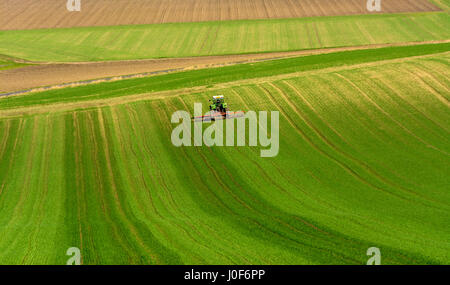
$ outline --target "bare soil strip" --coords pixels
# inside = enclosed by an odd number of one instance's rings
[[[66,7],[66,0],[1,0],[0,5],[0,30],[76,27],[145,24],[184,22],[219,21],[224,20],[259,19],[289,18],[364,14],[373,13],[366,10],[366,0],[248,0],[136,0],[81,0],[81,12],[69,12]],[[422,12],[427,11],[440,11],[440,9],[427,0],[382,0],[382,13]]]
[[[72,63],[42,63],[19,68],[0,71],[0,97],[22,94],[32,92],[78,85],[81,85],[139,77],[148,76],[171,72],[213,67],[268,60],[307,55],[344,51],[394,46],[413,45],[417,44],[450,42],[450,40],[436,41],[390,44],[383,44],[359,46],[285,52],[215,56],[142,60],[124,61],[92,62]]]

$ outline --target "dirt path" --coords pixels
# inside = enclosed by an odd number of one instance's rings
[[[365,14],[369,13],[366,8],[367,0],[245,0],[132,0],[81,0],[81,12],[69,12],[66,7],[67,0],[0,0],[0,30],[76,27],[165,23],[174,22],[188,22],[255,19],[292,18],[305,17]],[[439,11],[440,9],[427,0],[382,0],[382,13],[418,12],[425,11]]]
[[[119,61],[80,63],[43,63],[19,68],[0,71],[0,96],[6,96],[56,88],[61,88],[69,86],[89,84],[105,81],[111,81],[129,78],[148,76],[170,72],[229,65],[243,63],[307,55],[342,51],[385,47],[392,46],[413,45],[417,44],[450,42],[450,40],[436,41],[409,43],[368,45],[362,46],[297,51],[253,54],[180,58],[124,61]]]

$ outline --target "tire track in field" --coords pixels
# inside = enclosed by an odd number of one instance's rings
[[[298,88],[297,88],[286,80],[283,80],[277,83],[282,85],[283,84],[284,84],[289,88],[296,94],[298,98],[300,98],[305,105],[318,117],[321,122],[331,130],[335,134],[345,143],[347,144],[347,146],[351,147],[350,143],[345,139],[343,135],[338,132],[334,127],[327,123],[327,122],[314,107],[302,94]],[[277,87],[275,83],[268,83],[272,86],[280,91],[280,93],[284,94],[284,93],[281,89]],[[292,105],[296,108],[294,103],[291,101]],[[288,96],[286,93],[285,95],[286,99]]]
[[[402,106],[405,110],[412,109],[414,114],[419,114],[427,121],[445,133],[450,134],[449,130],[448,130],[436,120],[431,117],[414,105],[415,104],[410,103],[406,95],[402,94],[405,92],[399,92],[397,86],[396,88],[392,82],[394,78],[386,76],[376,76],[371,78],[371,82],[372,82],[383,92],[379,93],[385,97],[385,98],[389,98],[394,101],[400,106]],[[444,140],[448,140],[448,136],[443,135],[431,128],[427,124],[423,124],[422,119],[411,116],[413,120],[421,125],[432,133]],[[391,67],[391,69],[396,71],[398,74],[402,74],[405,72],[403,68],[397,67]],[[386,93],[386,89],[390,91]]]
[[[217,163],[217,165],[220,165],[228,175],[233,182],[237,187],[241,189],[242,192],[256,204],[260,204],[262,205],[259,200],[257,200],[237,182],[233,177],[231,172],[230,171],[221,161],[209,147],[208,149],[212,157],[214,157]],[[257,167],[263,175],[270,183],[297,202],[302,205],[306,207],[308,207],[309,206],[299,200],[293,196],[288,192],[272,179],[270,179],[268,175],[262,170],[261,166],[260,166],[249,158],[247,159],[251,161],[257,166]],[[292,227],[291,226],[276,218],[272,218],[274,219],[281,224],[282,224],[288,227]],[[254,208],[253,208],[258,214],[262,214],[265,215],[265,214]],[[307,233],[301,231],[297,229],[295,230],[301,233]],[[241,155],[243,155],[241,151],[240,152],[238,147],[237,151],[241,153]],[[306,192],[300,189],[302,193]]]
[[[212,39],[211,42],[210,47],[208,51],[208,54],[213,54],[213,49],[215,46],[215,42],[216,44],[217,37],[221,28],[221,25],[217,25],[217,27],[214,34]]]
[[[447,91],[447,94],[450,93],[449,89],[445,86],[443,85],[437,80],[428,72],[419,68],[416,67],[413,73],[410,69],[406,69],[406,71],[413,75],[418,79],[419,83],[423,86],[434,95],[438,98],[437,99],[443,103],[448,107],[450,107],[450,101],[446,96],[442,94],[434,87],[423,79],[425,77],[428,75],[429,79],[430,77],[434,83],[440,86]]]
[[[415,20],[414,17],[415,16],[409,16],[408,19],[409,19],[414,23],[416,27],[418,27],[428,35],[433,35],[431,36],[435,37],[437,36],[436,33],[435,33],[431,30],[427,28],[421,23]]]
[[[225,205],[219,197],[212,191],[210,191],[208,185],[202,183],[207,190],[220,202],[225,209],[230,211],[231,214],[233,214],[232,210]],[[190,110],[189,109],[183,99],[179,96],[177,96],[177,97],[184,106],[186,110]],[[209,229],[217,235],[223,240],[223,236],[222,235],[221,237],[219,233],[217,233],[206,224],[199,221],[201,223],[208,227]],[[183,153],[189,162],[191,161],[186,153],[183,148]],[[169,121],[169,119],[165,111],[164,113],[167,121]],[[167,126],[166,129],[166,130],[170,132],[170,128],[165,124],[162,125]],[[246,259],[246,258],[242,256],[238,256],[242,258],[242,259]],[[196,169],[194,164],[193,166],[193,169]],[[264,260],[260,257],[257,257],[261,260]],[[175,108],[175,106],[171,104],[172,107]],[[200,177],[200,175],[196,175],[199,177]]]
[[[210,190],[208,185],[203,183],[203,181],[202,176],[201,176],[199,171],[198,170],[196,171],[198,175],[197,176],[200,180],[202,182],[201,185],[204,185],[205,189],[217,200],[224,210],[228,211],[230,214],[234,214],[232,210],[222,201],[222,199],[217,196],[214,192]],[[183,152],[190,163],[191,160],[190,158],[185,151]],[[192,164],[193,168],[191,169],[197,169],[195,166],[195,164]],[[203,157],[201,157],[202,161],[204,161]],[[182,98],[181,96],[180,99]]]
[[[299,188],[298,189],[298,184],[291,181],[291,179],[284,175],[283,171],[280,170],[273,161],[270,161],[273,167],[275,167],[278,171],[292,186],[301,191],[304,195],[309,197],[311,199],[315,200],[321,204],[326,204],[330,207],[334,207],[333,205],[329,204],[325,201],[317,198],[310,195],[305,191]],[[280,189],[285,193],[289,195],[292,199],[307,207],[307,205],[302,202],[283,189],[270,178],[270,174],[269,176],[260,165],[255,162],[254,163],[268,180],[272,182]],[[248,110],[250,110],[250,107],[246,104],[242,98],[236,91],[232,90],[241,100],[245,105]],[[250,93],[254,93],[256,95],[253,90],[246,90]],[[247,160],[252,161],[251,158],[247,158]]]
[[[374,38],[371,33],[366,30],[361,24],[359,20],[355,21],[356,27],[360,30],[361,34],[365,36],[370,42],[370,44],[376,44],[377,41]]]
[[[34,160],[37,144],[35,143],[38,135],[39,129],[39,124],[38,117],[33,117],[33,125],[31,139],[29,150],[24,168],[26,170],[23,172],[24,176],[22,177],[23,181],[22,186],[18,191],[20,192],[19,199],[14,207],[12,211],[11,219],[6,223],[5,227],[7,228],[11,225],[15,225],[17,220],[23,217],[22,213],[25,213],[23,212],[25,201],[27,200],[29,192],[28,190],[31,189],[30,184],[31,177],[33,166],[33,158]],[[18,241],[19,233],[24,229],[19,229],[14,240],[8,246],[10,251],[15,245]]]
[[[12,171],[12,166],[15,160],[14,158],[17,154],[16,149],[19,142],[19,140],[21,144],[23,140],[23,135],[24,125],[26,125],[26,121],[22,118],[19,120],[19,124],[17,132],[14,141],[13,149],[10,153],[9,165],[5,173],[4,179],[2,179],[2,183],[0,187],[0,203],[4,200],[6,195],[3,191],[8,180],[7,180],[10,175],[11,169]],[[4,241],[6,238],[5,236],[2,242],[6,244],[7,248],[8,247],[12,245],[8,242]],[[8,220],[8,222],[6,226],[5,224],[5,229],[9,222],[12,220]],[[7,214],[6,212],[5,215]]]
[[[351,216],[346,216],[346,219],[350,222],[355,224],[368,230],[375,232],[379,231],[380,228],[377,226],[381,225],[386,228],[388,226],[380,220],[375,219],[371,216],[364,216],[363,218],[372,222],[363,225],[357,220],[356,220]],[[344,236],[333,235],[338,238],[339,238],[346,242],[351,243],[357,245],[357,246],[366,245],[366,242],[362,242],[357,240],[353,240]],[[312,178],[320,184],[327,188],[328,186],[320,179],[311,172],[309,170],[308,172]],[[342,212],[344,213],[348,211],[348,209],[342,208],[338,208],[335,206],[330,204],[333,210]],[[407,257],[396,252],[396,255],[404,259],[406,259],[415,263],[414,260]],[[385,230],[383,235],[389,236],[395,239],[395,235],[387,234]]]
[[[301,92],[297,90],[299,89],[294,89],[297,91],[295,91],[297,95],[298,94],[301,95]],[[369,130],[375,137],[376,135],[369,129],[371,128],[367,128],[367,130]],[[285,81],[281,81],[284,83],[289,84],[288,81],[284,80]],[[375,79],[373,78],[370,79],[374,82],[375,82]],[[390,95],[389,94],[385,95],[389,98],[390,98]],[[380,141],[382,141],[384,140],[380,138]],[[377,79],[382,79],[378,77],[377,77]],[[295,87],[291,85],[291,87],[295,88]],[[323,120],[324,122],[325,124],[325,120]],[[429,128],[427,127],[426,127],[427,129]],[[433,132],[432,129],[431,131]]]
[[[145,216],[156,228],[175,248],[178,244],[174,242],[170,236],[156,221],[149,213],[144,207],[141,199],[139,199],[135,189],[139,189],[135,181],[132,177],[133,176],[130,168],[126,168],[128,173],[127,178],[131,186],[133,193],[136,198],[136,202],[140,210]],[[113,127],[115,130],[116,137],[120,145],[120,150],[122,157],[127,157],[124,147],[126,144],[122,137],[126,137],[120,129],[121,129],[117,113],[116,112],[114,107],[110,109],[113,122]],[[137,163],[136,166],[140,173],[140,179],[145,189],[150,202],[151,207],[153,211],[160,219],[165,220],[165,218],[160,214],[155,205],[151,193],[150,189],[144,177],[143,171]],[[138,160],[138,156],[134,150],[132,146],[129,148],[136,160]],[[137,138],[137,132],[132,123],[132,129]],[[129,135],[129,141],[133,141],[130,133]],[[202,262],[199,257],[194,257],[200,262]]]
[[[278,231],[273,230],[269,227],[262,225],[259,221],[249,217],[245,217],[250,221],[254,223],[259,227],[275,235],[280,237],[290,243],[292,243],[315,250],[321,251],[325,251],[329,253],[330,252],[326,249],[305,243],[301,241],[293,239],[284,233],[276,232]],[[275,221],[282,225],[286,228],[295,229],[293,230],[303,234],[304,232],[292,227],[281,220],[277,219],[273,217],[268,217],[266,214],[261,212],[253,207],[246,206],[247,209],[252,211],[259,215],[262,215]],[[204,162],[207,166],[213,173],[215,175],[216,179],[222,187],[224,189],[234,197],[234,195],[232,192],[217,175],[215,171],[209,164],[204,156],[201,151],[198,151]],[[235,183],[239,188],[247,194],[247,196],[251,198],[256,204],[260,203],[254,199],[248,192],[243,189],[241,185]],[[356,261],[343,255],[341,256],[336,256],[336,258],[341,259],[345,261],[346,259],[354,262]],[[222,164],[220,164],[229,174],[231,172]],[[232,212],[233,215],[239,215],[236,213]],[[217,161],[217,156],[213,155],[215,158]],[[211,149],[209,153],[212,153]]]
[[[377,109],[381,112],[387,117],[404,130],[426,146],[435,149],[435,150],[447,155],[450,156],[450,154],[445,151],[440,149],[433,145],[427,142],[415,134],[394,118],[380,106],[374,101],[362,90],[355,84],[350,80],[345,77],[345,76],[341,74],[336,72],[335,74],[342,79],[352,86],[355,89],[369,102]],[[421,80],[422,80],[420,77],[416,77]],[[450,105],[447,101],[447,105],[450,106]],[[434,92],[437,92],[434,90],[433,88]],[[405,70],[408,72],[410,71]],[[412,74],[414,73],[409,72]]]
[[[197,151],[205,165],[213,175],[215,179],[220,185],[224,190],[226,190],[237,203],[248,210],[251,210],[252,208],[235,194],[225,183],[220,177],[217,172],[214,168],[209,162],[208,164],[208,160],[199,148],[196,148]]]
[[[83,168],[83,144],[80,127],[81,123],[78,117],[78,112],[73,112],[73,120],[74,138],[75,136],[74,145],[75,161],[76,165],[76,169],[77,201],[77,211],[79,226],[80,250],[83,251],[83,230],[82,225],[85,220],[87,235],[90,243],[93,248],[95,248],[94,237],[92,233],[93,232],[90,223],[88,223],[88,214],[86,194],[86,188],[84,183],[85,179],[85,174]],[[81,255],[81,264],[83,264],[83,255]],[[99,256],[97,255],[97,260],[100,260]],[[103,210],[101,214],[105,215]]]
[[[125,137],[125,134],[121,131],[122,127],[120,125],[122,120],[119,120],[115,108],[111,108],[111,111],[113,119],[114,128],[121,146],[121,150],[123,157],[127,157],[124,146],[126,145],[121,137]],[[153,211],[158,217],[163,218],[156,207],[154,202],[154,198],[151,193],[150,189],[143,174],[145,172],[141,168],[139,164],[136,164],[136,166],[141,175],[140,174],[140,179],[143,185],[147,191],[151,207]],[[129,149],[137,162],[139,157],[132,145],[129,148]],[[128,133],[128,142],[133,142],[132,134]],[[137,132],[135,128],[134,124],[132,124],[131,129],[137,137]],[[129,179],[130,183],[132,183],[136,189],[137,185],[134,179]],[[131,178],[133,176],[130,169],[127,168],[127,171],[129,174],[128,178]],[[153,180],[152,181],[154,184]]]
[[[324,242],[328,244],[333,243],[336,247],[336,243],[320,235],[320,234],[324,234],[334,238],[339,238],[347,242],[351,241],[341,237],[340,237],[322,229],[315,225],[308,222],[302,218],[296,215],[292,215],[292,217],[308,227],[311,228],[318,233],[318,235],[314,235],[296,228],[289,225],[290,224],[281,223],[297,232],[308,236],[312,238],[320,238]],[[262,175],[273,184],[277,186],[260,165],[248,156],[246,155],[237,148],[237,151],[247,158],[247,160],[252,162],[259,170]],[[297,186],[294,188],[299,190],[306,196],[315,200],[321,204],[326,204],[334,207],[333,205],[329,204],[325,201],[323,201],[316,199],[311,196],[305,191],[301,189]],[[288,192],[286,190],[282,189],[284,193],[285,193],[291,198],[297,201],[299,200]],[[333,252],[332,253],[336,258],[337,256]],[[354,247],[355,250],[358,247]],[[291,182],[290,184],[294,186]],[[357,243],[352,243],[355,244]]]
[[[185,110],[189,110],[189,108],[186,103],[182,98],[182,96],[179,96],[177,97],[179,100],[183,105],[185,109]],[[260,260],[262,260],[267,264],[271,264],[271,262],[266,260],[260,256],[258,256],[259,261]],[[242,256],[244,259],[246,258]],[[184,154],[186,155],[185,151]],[[203,224],[206,225],[207,227],[207,224]],[[244,104],[246,104],[245,101]],[[222,237],[221,237],[222,239],[224,238]]]
[[[274,215],[268,216],[266,212],[262,212],[256,208],[252,207],[252,210],[261,217],[262,216],[271,219],[285,228],[302,235],[306,235],[315,238],[320,238],[324,243],[333,242],[326,239],[322,236],[320,236],[320,232],[325,233],[316,227],[311,227],[311,224],[307,223],[302,219],[296,216],[297,220],[302,221],[302,223],[318,232],[318,236],[315,236],[309,233],[290,225],[282,220],[278,218]],[[330,253],[328,248],[324,248],[316,245],[306,243],[306,241],[300,240],[300,241],[292,239],[295,243],[299,243],[300,245],[320,251],[326,251],[338,259],[344,260],[351,261],[356,263],[357,261],[351,258],[344,255],[336,255],[332,250]],[[233,180],[234,184],[239,187],[242,191],[246,193],[249,198],[254,201],[255,204],[263,205],[251,195],[238,183],[233,178],[231,173],[224,164],[220,164],[220,159],[208,148],[213,157],[216,159],[218,165],[221,165],[223,169],[227,172],[229,177]],[[289,196],[293,197],[287,193],[288,192],[276,183],[271,183],[274,185],[285,193]],[[285,213],[274,207],[273,211],[283,214]],[[294,197],[295,200],[299,202],[299,200]],[[290,237],[285,237],[290,239]]]
[[[97,141],[95,137],[95,130],[94,126],[93,121],[89,112],[85,112],[87,132],[86,137],[89,141],[91,155],[93,160],[93,170],[94,178],[96,186],[97,186],[95,190],[99,195],[102,213],[113,234],[115,239],[126,252],[128,252],[128,256],[136,258],[136,255],[128,241],[125,241],[122,237],[121,231],[118,227],[112,216],[113,214],[113,209],[109,209],[105,196],[105,192],[104,185],[100,183],[101,179],[101,166],[99,163],[99,159],[98,154],[101,153]]]
[[[82,222],[81,211],[83,211],[86,217],[86,202],[84,198],[84,184],[80,181],[84,181],[83,172],[80,166],[82,164],[79,152],[80,153],[82,149],[79,145],[81,144],[81,138],[79,132],[78,123],[77,112],[73,112],[72,118],[73,122],[73,131],[74,143],[75,165],[76,188],[77,194],[76,192],[77,200],[77,208],[78,228],[80,244],[79,248],[82,253],[83,251],[83,237]],[[80,257],[80,264],[83,264],[83,254]],[[88,230],[90,233],[90,226],[88,226]],[[82,198],[85,201],[81,201]]]
[[[37,189],[43,189],[38,204],[37,216],[36,218],[37,222],[35,222],[36,228],[33,232],[29,234],[28,241],[28,249],[26,253],[22,259],[21,264],[25,264],[25,262],[32,251],[32,244],[36,239],[40,231],[42,222],[45,216],[44,207],[45,202],[48,191],[48,172],[50,160],[49,161],[50,146],[52,145],[50,135],[53,129],[53,122],[47,114],[45,125],[43,145],[43,152],[40,170],[41,173]]]
[[[359,181],[368,186],[372,188],[406,201],[419,203],[427,207],[433,207],[433,206],[425,204],[421,201],[416,201],[406,197],[400,195],[393,192],[388,191],[378,186],[373,184],[365,179],[361,176],[345,163],[337,159],[323,150],[313,143],[311,139],[296,125],[290,117],[281,107],[278,103],[275,102],[273,96],[268,90],[261,86],[262,90],[264,90],[264,93],[269,99],[280,111],[287,120],[291,126],[295,129],[308,144],[324,156],[328,158],[334,162],[338,165],[344,170]]]
[[[179,208],[174,199],[164,179],[163,175],[161,171],[161,167],[155,163],[156,161],[155,156],[148,146],[150,144],[148,141],[146,136],[143,136],[142,143],[143,141],[143,146],[148,155],[152,159],[150,159],[152,166],[157,172],[157,177],[159,181],[160,185],[162,185],[166,195],[169,199],[172,208],[175,212],[182,213]],[[142,126],[143,125],[148,125],[152,123],[147,121],[143,124],[142,118],[141,116],[141,121],[136,111],[128,106],[127,107],[129,115],[134,119],[131,119],[139,124],[135,124],[140,126],[140,132],[144,134],[145,132]],[[163,111],[158,107],[158,113],[163,114]],[[195,227],[191,228],[196,231]],[[163,201],[161,198],[161,202]],[[166,128],[167,129],[168,125]],[[157,185],[159,184],[154,184]]]
[[[421,115],[428,121],[441,130],[449,135],[450,135],[450,131],[437,121],[428,116],[427,114],[419,109],[408,101],[402,93],[403,92],[398,92],[396,88],[386,79],[385,78],[377,77],[378,78],[373,78],[372,81],[373,82],[379,86],[383,86],[388,89],[404,104],[408,106],[414,110],[416,112]],[[441,136],[445,139],[447,139],[447,137],[445,136]]]
[[[183,213],[179,210],[167,185],[163,178],[161,171],[161,167],[155,164],[155,157],[152,151],[148,147],[148,142],[145,136],[141,136],[144,138],[141,141],[146,153],[150,158],[151,164],[151,168],[158,172],[157,175],[159,182],[155,180],[154,183],[155,187],[161,186],[161,187],[170,201],[172,210],[176,212],[181,213],[185,216],[186,220],[181,221],[184,222],[179,224],[176,219],[178,217],[173,215],[171,216],[176,220],[170,220],[171,223],[176,223],[176,227],[184,233],[189,239],[195,243],[212,251],[211,248],[200,243],[195,237],[190,234],[190,231],[184,228],[183,223],[186,224],[193,231],[200,236],[202,235],[198,230],[193,224],[189,222],[189,218]],[[132,124],[134,129],[134,125],[140,126],[140,131],[143,135],[145,132],[142,126],[143,125],[148,125],[147,122],[144,124],[138,119],[138,116],[135,110],[130,108],[127,106],[128,115],[133,122],[137,122],[136,124]],[[200,263],[204,263],[207,262],[199,256],[194,256],[190,255],[190,257],[199,260]],[[160,215],[160,218],[168,222],[168,220],[164,216]],[[160,202],[164,204],[164,199],[159,198]],[[142,137],[137,135],[137,130],[135,130],[136,137]],[[179,245],[174,242],[171,243],[175,246]],[[162,113],[160,109],[158,109],[160,114]],[[169,211],[168,206],[165,210]]]
[[[281,81],[286,84],[289,84],[296,93],[297,94],[301,95],[300,94],[300,93],[297,88],[296,88],[288,82],[285,80]],[[317,178],[311,173],[310,173],[317,181],[319,179]],[[306,104],[310,103],[305,99]],[[326,124],[325,121],[326,120],[323,120],[324,124]]]
[[[241,189],[242,192],[256,204],[264,205],[257,200],[248,192],[234,179],[232,174],[228,168],[221,161],[213,151],[209,147],[208,149],[211,155],[216,161],[216,165],[220,165],[224,171],[225,171],[236,186]],[[263,213],[258,209],[252,206],[251,210],[260,216],[264,216],[273,220],[277,223],[281,225],[286,228],[301,234],[310,236],[315,237],[308,233],[297,228],[292,226],[280,219],[276,218],[276,216],[267,216],[267,213]],[[300,243],[301,245],[321,251],[326,251],[326,249],[319,246],[314,245],[294,240],[296,243]],[[305,206],[305,204],[289,194],[288,192],[275,182],[271,180],[272,184],[286,194],[301,204]],[[338,259],[349,260],[353,262],[358,262],[344,255],[339,256],[332,252],[330,253]],[[298,217],[296,217],[306,225],[310,226],[312,225],[307,223]],[[311,227],[316,231],[320,232],[317,227]],[[319,235],[319,238],[323,239],[324,238]],[[279,211],[278,209],[274,208],[275,211]],[[259,165],[256,166],[261,169]]]
[[[272,161],[268,161],[278,172],[291,186],[297,189],[298,189],[298,183],[296,183],[288,176]],[[299,189],[303,194],[313,200],[315,200],[320,204],[326,204],[328,208],[333,208],[336,210],[338,209],[333,205],[326,202],[326,201],[316,197],[314,197],[308,194],[308,192],[301,189]],[[263,168],[248,156],[247,156],[237,148],[237,151],[241,153],[241,155],[246,156],[248,160],[252,162],[257,166],[264,177],[269,177],[271,176],[265,172]],[[292,199],[297,200],[297,198],[296,198],[289,193],[288,194]],[[258,150],[255,150],[254,153],[257,154]],[[250,109],[246,103],[247,109]],[[314,176],[311,172],[310,175]],[[242,102],[244,102],[241,97]],[[271,181],[270,177],[269,181]]]
[[[94,174],[95,184],[97,184],[97,188],[99,191],[101,198],[100,203],[102,211],[104,215],[107,215],[107,207],[105,204],[105,200],[103,197],[103,184],[99,183],[101,177],[100,170],[98,155],[99,151],[98,150],[98,145],[95,139],[94,127],[93,124],[92,120],[89,115],[89,112],[85,112],[86,118],[86,126],[88,133],[86,137],[89,141],[88,145],[92,145],[93,149],[90,150],[94,164]]]
[[[444,205],[444,207],[448,207],[448,205],[447,204],[443,204],[443,202],[436,200],[435,200],[432,198],[427,198],[426,196],[422,196],[422,194],[418,193],[413,190],[408,189],[408,188],[394,182],[390,179],[389,178],[386,182],[386,183],[398,188],[399,188],[407,192],[413,193],[414,194],[426,200],[428,200],[434,202],[434,203]],[[369,130],[370,130],[370,126],[364,126]],[[389,143],[389,141],[381,140],[385,143]],[[392,173],[398,177],[400,176],[394,172]],[[375,137],[376,135],[372,133]],[[397,147],[398,149],[398,146]]]
[[[425,61],[407,62],[406,64],[414,67],[420,73],[424,75],[424,77],[429,77],[431,81],[445,89],[450,93],[449,87],[450,83],[450,77],[448,71],[449,64],[446,61],[446,65],[440,69],[441,66],[432,66],[435,65],[442,65],[442,62],[434,61],[429,60],[429,61],[423,60]],[[437,74],[442,75],[441,79],[437,79]],[[435,72],[433,75],[430,70],[432,68]],[[445,93],[441,95],[448,99]],[[427,64],[433,65],[428,67]]]
[[[4,120],[0,121],[2,124],[0,127],[0,128],[2,135],[2,140],[0,144],[0,161],[2,161],[4,153],[5,153],[8,139],[9,139],[10,133],[11,124],[11,120],[7,119],[9,120]]]
[[[146,245],[139,234],[138,230],[134,224],[129,218],[126,212],[123,208],[121,200],[119,197],[117,186],[114,177],[114,172],[112,168],[112,165],[110,156],[110,152],[107,139],[103,115],[100,109],[97,109],[97,122],[99,123],[99,127],[101,138],[101,143],[103,147],[106,163],[108,178],[110,181],[113,192],[113,196],[116,203],[116,205],[119,214],[128,226],[128,228],[134,236],[140,247],[148,254],[158,263],[160,263],[159,259]],[[91,120],[92,131],[94,126]],[[89,112],[87,117],[90,118]],[[99,150],[97,147],[95,149]]]
[[[234,216],[238,216],[239,215],[235,213],[225,204],[223,202],[214,192],[209,189],[208,185],[204,184],[203,185],[207,191],[211,193],[219,202],[219,204],[221,204],[223,208],[227,210],[230,214]],[[178,96],[179,99],[182,104],[184,105],[185,109],[185,110],[189,110],[189,107],[187,106],[185,101],[184,101],[182,96]],[[269,264],[273,263],[260,256],[258,256],[258,259],[264,261],[264,263]],[[183,148],[183,153],[187,159],[188,160],[185,160],[190,162],[191,160],[184,150]],[[195,164],[193,164],[192,167],[192,169],[196,169]],[[198,171],[197,172],[197,176],[200,177],[200,175]],[[223,239],[223,236],[220,238]]]
[[[400,188],[408,192],[416,195],[420,195],[411,190],[404,189],[400,186],[395,184],[388,179],[384,177],[371,168],[365,163],[357,159],[343,150],[335,144],[328,140],[325,135],[321,133],[319,129],[314,126],[306,117],[302,115],[293,102],[292,102],[285,96],[287,96],[280,88],[274,87],[280,94],[283,99],[300,118],[305,122],[307,126],[313,130],[316,135],[322,139],[325,143],[327,145],[331,148],[345,157],[358,165],[364,169],[369,173],[376,178],[389,185],[395,188]],[[368,181],[367,182],[374,186],[376,186]]]
[[[388,184],[392,186],[400,189],[415,195],[430,202],[434,202],[434,203],[443,205],[448,208],[448,204],[443,204],[443,202],[424,196],[421,194],[409,189],[394,182],[388,179],[384,180],[381,180]],[[365,97],[368,101],[377,105],[376,108],[380,107],[381,109],[380,111],[386,116],[393,121],[399,126],[403,129],[405,130],[414,137],[419,140],[420,138],[414,134],[405,127],[391,116],[390,114],[383,109],[375,102],[370,99]],[[347,82],[351,82],[352,81],[347,78]],[[362,91],[359,87],[358,90],[359,92],[363,92]],[[429,146],[425,143],[421,141],[421,143],[424,143],[427,147]],[[381,176],[380,175],[380,179],[386,179]],[[364,93],[364,95],[368,96],[368,95]],[[421,203],[424,205],[426,204]]]
[[[234,262],[229,257],[222,254],[223,253],[218,252],[194,239],[195,242],[198,243],[212,251],[217,253],[226,259],[231,260],[229,261]],[[161,111],[163,110],[159,109],[161,114],[163,114],[166,121],[170,121],[170,118],[168,117],[167,110]],[[187,223],[195,230],[200,237],[203,236],[192,223],[185,222]],[[163,125],[169,133],[172,129],[167,124],[163,124]],[[178,211],[180,214],[184,216],[187,220],[188,221],[189,220],[189,216],[187,216],[184,212],[180,211]],[[176,107],[171,103],[166,101],[165,103],[176,110]],[[174,208],[175,210],[181,208],[177,206],[173,198],[173,197],[171,197],[175,207]],[[166,185],[163,186],[167,189],[165,190],[170,192]],[[239,257],[244,259],[246,259],[242,256]]]
[[[317,23],[315,22],[314,21],[313,26],[315,33],[319,46],[319,48],[322,48],[323,46],[322,42],[321,42],[317,26]]]
[[[5,175],[5,177],[0,187],[0,203],[4,196],[3,193],[4,188],[7,181],[7,177],[8,177],[13,164],[15,160],[14,158],[16,155],[16,150],[19,139],[21,142],[23,139],[22,133],[24,129],[24,125],[26,124],[25,120],[21,117],[19,120],[19,125],[14,143],[13,148],[11,152],[11,157],[9,160],[9,166]]]
[[[374,132],[373,127],[369,124],[368,124],[363,121],[359,120],[359,119],[358,115],[354,115],[348,114],[348,115],[353,117],[355,123],[359,123],[361,127],[365,128],[366,131],[370,133],[372,137],[382,143],[390,144],[390,142],[385,140],[386,139]],[[336,99],[340,100],[339,103],[342,104],[347,105],[345,106],[352,109],[352,105],[355,105],[353,102],[346,99],[341,96],[336,96]],[[320,79],[322,80],[312,80],[315,84],[319,84],[322,86],[327,85],[325,86],[332,85],[333,84],[329,81],[331,80],[326,80],[322,78]],[[358,107],[353,107],[354,108],[353,112],[357,112],[362,113]],[[334,89],[329,89],[323,92],[331,93],[335,92]]]
[[[224,258],[230,260],[228,261],[234,262],[226,256],[221,253],[214,250],[210,247],[202,243],[191,234],[189,230],[187,230],[183,227],[183,223],[190,227],[192,231],[196,233],[198,236],[202,237],[203,235],[193,224],[188,221],[192,218],[184,214],[181,210],[180,211],[178,206],[175,202],[171,193],[164,179],[159,167],[154,164],[153,163],[153,167],[158,171],[159,184],[154,184],[157,186],[162,186],[163,189],[166,195],[171,200],[172,206],[171,204],[173,210],[178,213],[185,217],[185,220],[182,220],[182,224],[175,221],[177,224],[178,229],[179,229],[196,244],[205,248],[209,251],[214,252],[220,255]],[[152,152],[147,147],[148,142],[145,139],[144,146],[154,161]],[[194,258],[201,260],[200,263],[205,263],[206,261],[201,258],[199,255]],[[157,106],[158,114],[166,114],[158,107]],[[164,125],[167,129],[169,126]],[[136,116],[136,121],[139,121]],[[191,259],[194,256],[190,255]],[[161,202],[164,200],[160,198]],[[175,218],[177,216],[172,216]]]
[[[375,220],[370,217],[366,217],[364,218],[372,221],[377,224],[382,224],[383,226],[387,226],[381,221]],[[400,254],[396,254],[400,257],[407,260],[412,261],[415,263],[414,260]],[[358,224],[363,227],[368,228],[367,225],[363,225],[353,219],[350,218],[348,219],[357,224]],[[317,181],[322,184],[324,184],[312,173],[309,174]],[[330,206],[336,210],[341,211],[343,211],[343,210],[343,209],[339,209],[335,207],[336,206],[330,204],[329,206]],[[379,229],[375,226],[370,230],[376,231]],[[346,241],[352,241],[350,240],[343,238]],[[247,107],[248,109],[248,105],[243,101],[244,103]],[[395,236],[391,235],[390,236],[394,238],[395,238]],[[346,210],[345,208],[344,211],[347,211]],[[326,204],[328,203],[323,203]]]
[[[205,46],[209,39],[212,33],[212,31],[214,28],[214,26],[209,26],[204,38],[201,45],[200,46],[199,51],[201,51],[205,50]],[[217,34],[216,35],[217,37]]]

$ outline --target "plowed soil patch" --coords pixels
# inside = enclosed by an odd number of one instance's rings
[[[125,0],[81,0],[81,12],[69,12],[66,7],[66,1],[44,0],[1,0],[0,5],[0,30],[75,27],[165,23],[176,22],[188,22],[255,19],[289,18],[346,15],[374,13],[367,11],[366,0],[250,0],[243,1],[239,0],[137,0],[133,1]],[[436,11],[441,10],[426,0],[382,0],[382,13],[396,13],[409,12]]]

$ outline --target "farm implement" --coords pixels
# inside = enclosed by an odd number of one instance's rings
[[[209,107],[209,111],[206,115],[193,117],[193,121],[201,121],[206,122],[218,120],[228,119],[242,117],[245,115],[243,111],[229,111],[227,102],[226,103],[223,95],[213,96],[213,97],[210,101],[211,103]]]

